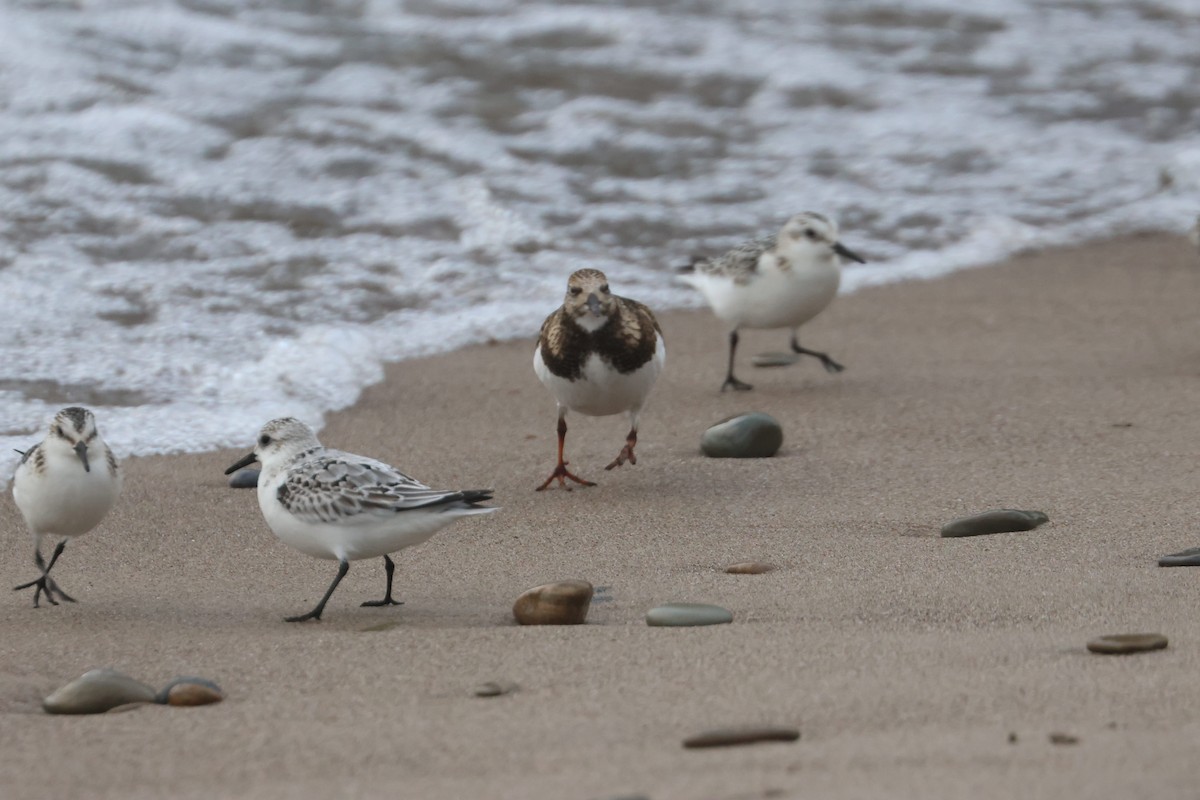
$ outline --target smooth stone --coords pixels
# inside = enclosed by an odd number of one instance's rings
[[[723,419],[706,430],[701,437],[701,450],[705,456],[716,458],[765,458],[773,456],[783,443],[783,432],[780,423],[769,415],[761,412],[750,412]]]
[[[591,583],[581,580],[568,580],[533,587],[520,595],[514,603],[513,614],[517,622],[523,625],[572,625],[585,623],[594,589]]]
[[[1164,649],[1168,646],[1168,640],[1166,636],[1155,633],[1147,634],[1120,634],[1106,635],[1090,640],[1086,646],[1089,651],[1102,654],[1126,654]]]
[[[477,685],[473,690],[473,694],[478,697],[494,697],[509,694],[515,691],[519,686],[515,683],[510,681],[500,680],[495,681],[490,681]]]
[[[1073,745],[1079,743],[1079,738],[1076,736],[1071,734],[1059,732],[1053,732],[1049,734],[1049,740],[1052,744],[1059,745]]]
[[[122,673],[111,669],[104,668],[92,670],[55,691],[43,700],[43,709],[50,714],[90,714],[103,713],[125,704],[153,702],[156,694],[152,688]]]
[[[747,574],[754,575],[766,573],[775,569],[773,565],[763,562],[749,561],[732,564],[726,567],[724,571],[730,574]]]
[[[204,705],[219,702],[224,699],[224,694],[218,685],[212,681],[204,678],[192,676],[182,676],[173,679],[160,690],[155,697],[155,702],[175,706],[193,706]]]
[[[765,352],[753,356],[751,362],[755,367],[768,368],[790,366],[796,363],[800,360],[800,355],[795,353],[787,352]]]
[[[716,605],[692,603],[671,603],[658,606],[648,611],[645,617],[647,624],[651,626],[678,627],[700,626],[731,623],[734,617],[729,610]]]
[[[1158,561],[1158,566],[1163,567],[1192,566],[1200,566],[1200,547],[1188,549],[1161,557]]]
[[[967,517],[956,519],[944,525],[941,530],[941,536],[947,538],[964,537],[1031,530],[1048,521],[1048,516],[1042,512],[1010,509],[988,511]]]
[[[258,484],[258,479],[261,471],[257,469],[243,469],[233,474],[229,479],[229,486],[233,488],[256,488]]]
[[[743,745],[770,741],[793,742],[800,738],[800,732],[797,728],[789,727],[764,726],[753,727],[718,729],[702,733],[684,740],[683,747],[691,749]]]

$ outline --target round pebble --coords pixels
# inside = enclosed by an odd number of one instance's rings
[[[224,699],[224,694],[218,685],[212,681],[204,678],[192,676],[183,676],[172,679],[155,695],[155,702],[175,706],[193,706],[204,705],[219,702]]]
[[[775,569],[773,565],[767,563],[754,561],[734,563],[726,567],[724,571],[730,574],[749,574],[753,575],[766,573]]]
[[[1161,567],[1192,566],[1200,566],[1200,547],[1195,548],[1190,548],[1180,552],[1160,557],[1157,564]]]
[[[1072,734],[1060,732],[1051,732],[1048,737],[1051,743],[1057,745],[1073,745],[1079,743],[1079,738]]]
[[[1010,509],[988,511],[967,517],[957,519],[945,524],[941,530],[941,536],[947,538],[964,537],[1031,530],[1048,521],[1048,516],[1042,512]]]
[[[773,456],[783,443],[783,432],[780,423],[768,414],[757,412],[749,412],[724,419],[707,429],[701,437],[701,450],[704,455],[714,458],[764,458]]]
[[[156,696],[153,689],[118,671],[106,668],[92,670],[55,691],[43,700],[43,709],[50,714],[90,714],[103,713],[125,704],[153,702]]]
[[[229,486],[233,488],[256,488],[258,484],[258,479],[261,471],[257,469],[243,469],[233,474],[229,479]]]
[[[1089,641],[1086,646],[1089,651],[1102,654],[1128,654],[1163,649],[1168,646],[1168,637],[1155,633],[1149,634],[1115,634],[1102,636]]]
[[[585,623],[594,589],[589,582],[581,580],[568,580],[534,587],[521,594],[514,603],[513,614],[517,622],[523,625],[572,625]]]
[[[671,603],[658,606],[648,611],[645,618],[648,625],[668,627],[689,627],[731,623],[734,617],[729,610],[717,605],[693,603]]]
[[[770,741],[791,742],[800,739],[800,731],[793,727],[767,726],[717,729],[705,732],[685,739],[682,746],[690,749],[744,745]]]
[[[519,686],[515,683],[510,681],[500,680],[490,681],[477,685],[473,690],[473,694],[478,697],[494,697],[509,694],[515,691]]]
[[[751,360],[752,364],[756,367],[765,368],[770,368],[790,366],[798,362],[801,356],[798,354],[790,352],[765,352],[753,356]]]

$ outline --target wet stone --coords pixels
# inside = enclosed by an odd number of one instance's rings
[[[514,603],[513,614],[517,622],[523,625],[565,625],[584,624],[594,592],[592,584],[582,580],[568,580],[534,587],[521,594]]]
[[[941,536],[945,538],[964,537],[1031,530],[1048,521],[1048,516],[1042,512],[1010,509],[988,511],[967,517],[957,519],[945,524],[941,530]]]
[[[790,366],[798,362],[801,356],[798,354],[790,352],[764,352],[753,356],[751,360],[752,364],[756,367],[763,368],[769,368]]]
[[[717,605],[693,603],[671,603],[658,606],[648,611],[645,618],[648,625],[666,627],[689,627],[731,623],[734,617],[729,610]]]
[[[1159,567],[1194,566],[1200,566],[1200,547],[1183,550],[1177,553],[1167,555],[1159,558],[1158,563]]]
[[[153,702],[156,696],[153,689],[120,672],[110,669],[94,669],[58,689],[43,700],[43,709],[50,714],[93,714],[106,712],[114,708],[128,704]]]
[[[224,694],[218,685],[212,681],[204,678],[192,676],[182,676],[173,679],[160,690],[155,697],[155,702],[175,706],[193,706],[204,705],[219,702],[224,699]]]
[[[256,488],[258,484],[258,479],[261,471],[257,469],[243,469],[233,474],[229,479],[229,486],[233,488]]]
[[[764,458],[773,456],[783,443],[783,432],[780,423],[768,414],[757,412],[749,412],[724,419],[706,430],[701,439],[701,449],[704,455],[714,458]]]
[[[724,571],[730,574],[745,574],[754,575],[766,573],[775,569],[773,565],[764,562],[750,561],[732,564],[726,567]]]
[[[683,747],[691,749],[744,745],[765,742],[793,742],[798,740],[801,736],[799,729],[793,727],[771,726],[754,726],[750,727],[716,729],[702,733],[684,740]]]
[[[473,694],[478,697],[492,697],[510,694],[515,691],[519,687],[516,683],[504,680],[486,681],[474,687]]]
[[[1168,640],[1166,636],[1155,633],[1147,634],[1115,634],[1098,637],[1089,641],[1086,646],[1090,652],[1102,654],[1128,654],[1163,649],[1168,646]]]
[[[1060,732],[1053,732],[1049,734],[1049,740],[1052,744],[1059,745],[1073,745],[1079,743],[1079,738],[1072,734]]]

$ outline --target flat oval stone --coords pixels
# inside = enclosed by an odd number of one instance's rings
[[[258,479],[261,471],[257,469],[243,469],[233,474],[229,479],[229,486],[233,488],[256,488],[258,484]]]
[[[132,703],[154,702],[155,694],[153,689],[118,671],[105,668],[92,670],[55,691],[43,700],[43,709],[50,714],[90,714],[103,713],[116,707]]]
[[[509,694],[515,691],[519,687],[516,683],[504,680],[498,680],[494,681],[490,681],[477,685],[473,690],[474,695],[480,697],[494,697]]]
[[[1200,566],[1200,547],[1195,548],[1190,548],[1175,554],[1171,554],[1161,557],[1158,561],[1159,567],[1192,566]]]
[[[752,364],[756,367],[765,368],[783,367],[792,365],[796,363],[800,360],[800,355],[795,353],[787,352],[765,352],[753,356],[751,360]]]
[[[1126,654],[1163,649],[1168,646],[1168,640],[1166,636],[1155,633],[1148,634],[1115,634],[1102,636],[1089,641],[1086,646],[1089,651],[1102,654]]]
[[[704,455],[714,458],[764,458],[773,456],[783,443],[783,432],[780,423],[768,414],[757,412],[749,412],[724,419],[707,429],[701,437],[701,450]]]
[[[945,524],[941,530],[941,537],[952,538],[1031,530],[1048,521],[1048,516],[1042,512],[1010,509],[999,509],[957,519]]]
[[[688,749],[743,745],[771,741],[791,742],[800,739],[800,731],[793,727],[763,726],[717,729],[696,735],[684,740],[683,746]]]
[[[513,606],[513,615],[517,622],[523,625],[563,625],[584,624],[594,592],[592,584],[582,580],[568,580],[538,586],[527,590],[518,597]]]
[[[647,624],[651,626],[680,627],[701,626],[732,623],[733,615],[729,610],[717,605],[693,603],[671,603],[658,606],[648,611],[645,617]]]
[[[155,698],[157,703],[175,706],[196,706],[219,702],[224,699],[223,692],[215,682],[204,678],[192,676],[182,676],[173,679],[158,692]]]
[[[730,574],[762,574],[776,569],[773,565],[767,563],[754,561],[749,561],[732,564],[726,567],[724,571]]]

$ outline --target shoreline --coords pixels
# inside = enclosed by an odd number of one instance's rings
[[[333,567],[282,546],[264,525],[252,492],[228,489],[221,471],[250,448],[126,459],[125,493],[106,522],[68,547],[54,573],[80,604],[34,611],[15,593],[0,604],[0,705],[3,796],[186,797],[547,797],[942,797],[1171,796],[1191,787],[1190,750],[1200,703],[1187,689],[1200,659],[1199,582],[1188,569],[1158,569],[1156,557],[1200,544],[1194,519],[1200,370],[1194,309],[1200,263],[1185,237],[1146,235],[1032,254],[934,279],[867,287],[841,298],[803,331],[801,341],[847,364],[844,374],[827,376],[815,361],[783,369],[752,369],[751,354],[785,347],[786,331],[744,333],[737,372],[755,391],[719,394],[726,352],[723,328],[706,310],[661,313],[668,363],[642,417],[637,465],[603,471],[624,440],[626,419],[568,416],[567,460],[595,489],[533,491],[554,465],[554,402],[532,373],[533,336],[390,364],[351,408],[326,415],[323,443],[383,460],[438,488],[493,488],[503,512],[463,521],[396,557],[398,609],[358,608],[383,588],[381,564],[356,561],[318,624],[286,625],[280,617],[308,610],[329,583]],[[39,712],[39,698],[88,669],[108,665],[158,686],[178,673],[212,677],[227,691],[224,703],[200,709],[153,708],[99,717],[53,718]],[[511,623],[511,602],[528,586],[572,577],[606,587],[584,627],[523,629]],[[742,409],[769,412],[784,425],[784,448],[771,460],[709,460],[698,454],[699,435],[709,424]],[[938,539],[938,526],[952,518],[1001,506],[1044,510],[1051,522],[1034,531],[958,540]],[[799,726],[801,741],[692,753],[679,742],[706,729],[755,723]],[[668,601],[717,603],[734,611],[734,624],[686,631],[646,627],[644,610]],[[8,585],[29,579],[31,547],[10,494],[0,504]],[[1089,655],[1083,644],[1101,633],[1164,632],[1168,650],[1123,659]],[[490,700],[471,696],[472,685],[497,678],[517,682],[517,693]],[[724,575],[723,565],[755,558],[778,566],[766,575]],[[1049,743],[1056,731],[1079,737],[1075,746]]]

